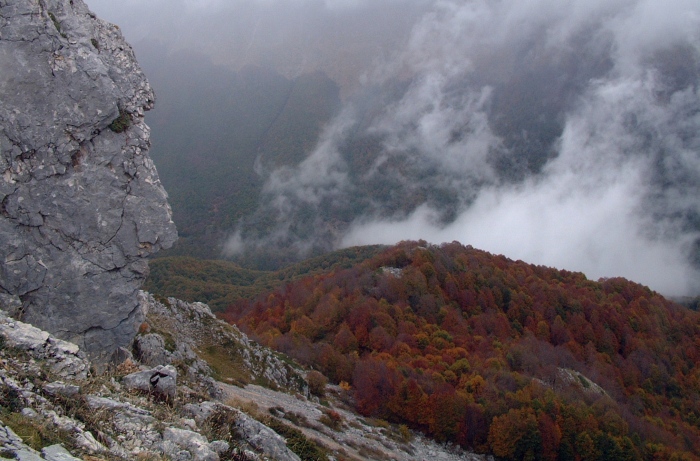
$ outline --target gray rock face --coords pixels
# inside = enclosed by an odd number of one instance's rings
[[[171,363],[168,351],[165,348],[165,342],[161,335],[151,333],[141,336],[137,336],[134,342],[134,351],[135,349],[137,359],[144,365],[153,367],[160,365],[166,365]]]
[[[152,107],[155,96],[118,28],[94,17],[82,0],[0,0],[0,180],[0,294],[18,296],[21,307],[5,296],[0,302],[13,316],[81,346],[92,359],[104,362],[117,347],[129,345],[144,317],[137,300],[137,293],[148,272],[145,257],[172,245],[177,237],[166,195],[149,154],[149,129],[143,122],[144,111]]]

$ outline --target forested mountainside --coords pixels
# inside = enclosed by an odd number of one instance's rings
[[[403,242],[351,267],[297,280],[253,300],[238,300],[221,315],[261,342],[286,353],[354,391],[356,409],[361,413],[403,423],[441,440],[453,442],[503,459],[588,460],[700,460],[700,314],[670,301],[641,285],[619,278],[590,281],[583,274],[523,263],[455,243],[434,246],[421,242]]]
[[[271,291],[285,284],[304,277],[349,268],[377,254],[386,247],[376,245],[351,248],[337,251],[296,263],[276,271],[264,271],[247,269],[233,262],[220,260],[205,260],[188,257],[167,257],[155,259],[150,262],[150,274],[144,287],[148,291],[164,297],[173,297],[190,302],[205,302],[216,312],[225,310],[231,304],[242,299],[253,299],[262,293]]]

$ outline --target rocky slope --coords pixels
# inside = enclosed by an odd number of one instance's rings
[[[252,342],[235,328],[215,318],[205,304],[189,304],[173,299],[158,301],[142,292],[139,303],[148,314],[132,350],[121,349],[121,364],[96,377],[90,371],[91,365],[79,348],[32,326],[0,314],[0,459],[67,461],[82,459],[91,461],[132,459],[151,460],[325,460],[388,459],[479,460],[484,458],[435,444],[413,433],[382,421],[359,418],[342,403],[348,398],[339,387],[330,388],[323,399],[310,394],[304,371],[287,358]],[[218,382],[214,377],[238,384]],[[226,348],[216,349],[215,344],[225,344]]]
[[[228,459],[246,460],[259,459],[299,460],[297,456],[287,449],[283,438],[270,429],[235,408],[210,400],[217,390],[203,374],[209,368],[182,342],[177,351],[185,351],[190,364],[148,366],[136,364],[129,358],[108,373],[97,377],[87,372],[91,365],[76,345],[55,338],[42,330],[0,314],[0,455],[0,459],[45,460],[102,459],[134,459],[213,460]],[[208,314],[200,306],[192,306],[185,315]]]
[[[92,358],[104,363],[116,348],[130,344],[143,318],[136,295],[148,271],[145,257],[171,245],[177,237],[166,195],[149,155],[149,132],[142,115],[154,104],[154,94],[118,28],[96,18],[81,0],[0,0],[0,252],[0,306],[14,316],[76,344]]]

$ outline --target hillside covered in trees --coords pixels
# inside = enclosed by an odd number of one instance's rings
[[[324,373],[329,379],[349,389],[359,413],[404,423],[441,441],[448,441],[505,459],[582,460],[700,460],[700,314],[667,300],[644,286],[619,278],[590,281],[584,275],[511,260],[456,243],[433,246],[422,242],[404,242],[349,268],[311,276],[290,283],[252,301],[238,300],[222,315],[262,343],[271,346]]]
[[[149,262],[150,274],[144,287],[149,292],[164,297],[173,297],[190,302],[206,302],[214,312],[225,310],[230,304],[241,299],[252,299],[263,293],[271,291],[278,287],[307,276],[326,273],[330,271],[348,268],[377,254],[385,247],[380,245],[373,245],[339,250],[293,264],[276,271],[268,271],[249,269],[232,262],[223,260],[205,260],[182,256],[173,256],[155,259]]]

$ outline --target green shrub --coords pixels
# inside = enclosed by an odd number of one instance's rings
[[[319,419],[320,422],[335,431],[340,431],[343,426],[343,419],[341,415],[337,412],[333,410],[324,410],[324,413]]]
[[[60,34],[61,31],[61,27],[60,23],[52,12],[49,12],[48,15],[52,21],[56,29]]]
[[[399,427],[399,432],[400,438],[404,443],[408,443],[412,440],[413,436],[413,435],[407,425],[401,424]]]
[[[119,115],[109,126],[112,131],[116,133],[121,133],[125,131],[131,124],[131,117],[129,113],[120,108]]]
[[[218,407],[206,420],[203,426],[203,433],[209,440],[222,440],[230,443],[235,442],[238,438],[236,435],[235,426],[238,416],[236,412],[224,407]]]
[[[2,387],[0,390],[0,410],[3,410],[7,412],[17,412],[21,410],[23,406],[23,401],[22,403],[21,397],[18,391],[12,388],[8,387]]]
[[[588,380],[583,376],[580,374],[578,374],[578,378],[584,388],[586,389],[590,388],[590,384]]]
[[[58,443],[64,443],[71,438],[68,433],[49,423],[40,422],[27,417],[19,413],[11,413],[3,416],[4,423],[9,427],[22,439],[24,443],[36,450],[40,450],[44,447]]]
[[[54,25],[56,29],[63,38],[67,38],[66,34],[61,31],[61,25],[60,23],[52,12],[49,12],[48,14]]]

